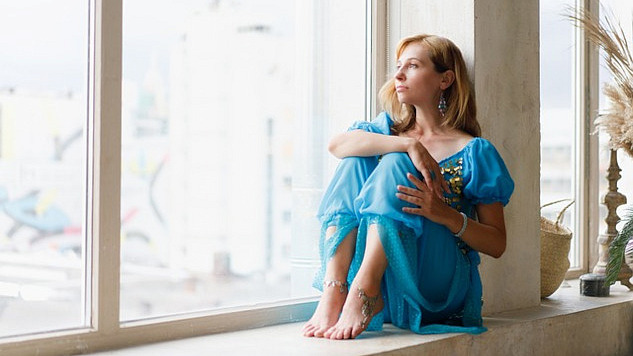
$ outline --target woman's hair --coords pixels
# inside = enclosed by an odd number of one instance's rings
[[[455,74],[455,80],[444,92],[447,108],[442,125],[461,130],[475,137],[481,136],[481,130],[476,117],[476,105],[473,91],[468,76],[464,60],[460,50],[453,42],[446,38],[438,36],[422,34],[404,38],[399,43],[396,49],[396,58],[400,57],[405,48],[412,43],[419,43],[424,45],[428,51],[429,58],[434,65],[434,69],[439,73],[443,73],[448,70],[452,70]],[[415,126],[415,110],[412,105],[400,103],[395,90],[395,78],[391,77],[380,90],[379,95],[383,108],[389,113],[394,121],[392,130],[396,133],[404,132]]]

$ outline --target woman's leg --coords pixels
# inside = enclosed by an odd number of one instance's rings
[[[350,266],[355,250],[358,221],[354,207],[354,200],[358,195],[365,182],[378,163],[378,159],[374,157],[348,157],[341,161],[330,184],[323,197],[318,215],[323,224],[320,248],[322,266],[315,280],[315,287],[324,290],[314,315],[303,328],[303,335],[320,337],[337,321],[348,293],[348,277]]]
[[[380,289],[381,281],[388,264],[387,259],[378,232],[377,226],[373,224],[368,227],[366,245],[364,257],[360,267],[345,301],[340,318],[336,324],[324,333],[324,337],[332,339],[345,339],[354,338],[364,331],[369,323],[372,317],[385,308]]]
[[[357,237],[356,254],[352,262],[352,273],[357,270],[338,322],[324,334],[324,338],[343,339],[354,338],[364,331],[372,318],[384,308],[384,301],[380,290],[383,277],[388,266],[388,262],[382,239],[388,242],[395,239],[398,244],[403,242],[395,226],[406,226],[416,232],[421,231],[422,221],[419,217],[411,217],[402,212],[402,207],[409,204],[396,198],[397,184],[409,185],[406,172],[417,172],[410,159],[406,153],[391,153],[385,155],[365,183],[354,203],[356,212],[362,219],[359,233]]]
[[[333,257],[327,262],[326,267],[323,285],[323,291],[317,307],[312,317],[306,324],[303,329],[304,336],[313,337],[311,336],[323,337],[324,333],[336,323],[348,293],[347,278],[351,261],[354,254],[354,250],[356,239],[357,229],[353,229],[344,239],[338,247]],[[326,232],[326,238],[331,237],[336,230],[336,226],[330,226]]]

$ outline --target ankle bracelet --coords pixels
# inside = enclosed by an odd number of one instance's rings
[[[364,317],[360,324],[360,325],[363,330],[367,328],[369,321],[374,314],[374,309],[376,305],[380,295],[380,293],[373,297],[368,296],[364,290],[358,287],[357,286],[358,292],[358,297],[362,300],[362,305],[361,312]]]
[[[339,287],[339,291],[342,293],[346,292],[349,286],[350,285],[346,282],[342,282],[337,280],[324,280],[323,285],[325,287]]]

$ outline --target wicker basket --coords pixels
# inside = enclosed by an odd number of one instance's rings
[[[556,221],[552,221],[541,216],[540,223],[541,255],[541,298],[545,298],[555,292],[561,284],[570,265],[568,257],[572,232],[561,223],[565,212],[575,201],[572,201],[558,213]],[[569,200],[566,199],[544,204],[541,208],[558,203]]]

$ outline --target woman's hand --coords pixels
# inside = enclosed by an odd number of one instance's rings
[[[427,187],[433,191],[439,198],[443,199],[442,191],[443,192],[449,193],[450,191],[447,183],[441,173],[439,165],[424,146],[417,139],[411,139],[410,143],[407,149],[407,152],[417,170],[421,173]]]
[[[506,248],[506,233],[504,219],[503,205],[499,202],[487,204],[476,204],[478,220],[468,219],[466,227],[461,237],[469,246],[478,251],[496,258],[501,257]],[[455,233],[461,229],[464,223],[461,214],[431,192],[427,185],[409,172],[407,176],[417,189],[399,185],[397,187],[399,192],[395,194],[399,199],[414,204],[417,208],[405,207],[401,209],[407,213],[423,216],[434,222],[446,226],[451,233]]]
[[[446,204],[443,198],[434,193],[433,189],[412,174],[407,172],[407,178],[414,184],[416,188],[411,188],[406,186],[398,185],[397,189],[399,193],[396,193],[397,198],[415,205],[417,206],[417,208],[407,207],[403,207],[402,210],[407,213],[423,216],[437,223],[444,223],[443,219],[454,210],[450,206]]]

